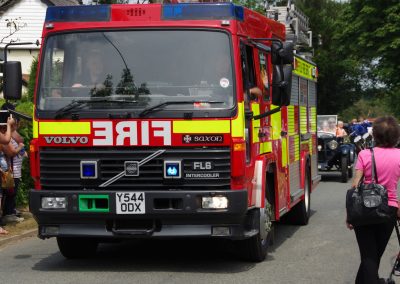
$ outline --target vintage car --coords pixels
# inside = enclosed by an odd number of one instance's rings
[[[348,137],[336,137],[335,133],[320,131],[318,131],[318,167],[319,171],[340,171],[341,177],[341,182],[347,182],[349,178],[353,177],[353,165],[355,161],[355,156],[356,156],[354,143],[353,145]]]

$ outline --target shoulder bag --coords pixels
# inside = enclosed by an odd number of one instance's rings
[[[6,159],[8,166],[8,170],[6,171],[1,171],[1,188],[4,189],[9,190],[14,188],[15,186],[14,178],[13,174],[12,163],[10,167],[10,164],[6,156],[3,154],[5,159]]]
[[[362,178],[357,187],[349,189],[346,196],[346,200],[347,222],[354,226],[371,225],[386,222],[392,218],[393,214],[388,204],[388,195],[386,187],[380,184],[379,185],[373,148],[371,148],[372,173],[371,184],[365,184]]]

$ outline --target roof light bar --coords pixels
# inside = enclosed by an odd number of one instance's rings
[[[86,6],[66,6],[50,7],[47,9],[45,21],[48,22],[86,22],[109,21],[111,12],[110,14],[111,9],[110,5],[90,5]]]
[[[234,19],[242,21],[244,18],[244,11],[243,7],[234,5],[230,3],[206,4],[188,3],[190,4],[183,3],[178,4],[164,4],[162,7],[162,18],[165,20],[210,20],[217,19],[215,20],[228,19]]]

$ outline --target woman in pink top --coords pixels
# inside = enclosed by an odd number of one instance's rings
[[[398,209],[397,184],[400,177],[400,149],[395,148],[399,141],[400,135],[400,128],[396,118],[389,116],[385,116],[376,119],[373,125],[373,136],[375,141],[374,154],[377,172],[378,182],[386,187],[388,192],[389,204],[393,217],[388,222],[374,225],[356,226],[354,228],[360,252],[361,260],[355,283],[381,283],[378,274],[380,260],[383,254],[393,230],[396,220]],[[354,179],[352,183],[352,187],[356,187],[364,175],[364,183],[371,183],[371,169],[372,165],[370,148],[359,152],[358,160],[355,168],[356,170]],[[348,229],[353,229],[353,226],[347,223]]]

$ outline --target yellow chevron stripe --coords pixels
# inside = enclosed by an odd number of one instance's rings
[[[245,137],[244,131],[245,127],[244,114],[244,106],[243,102],[239,102],[241,103],[238,103],[238,114],[236,118],[232,120],[231,125],[232,133],[232,137],[243,138]]]
[[[273,152],[272,151],[272,142],[263,142],[261,143],[260,144],[260,154],[267,153]]]
[[[307,133],[307,110],[305,106],[301,106],[299,107],[300,111],[300,133],[303,134]]]
[[[311,107],[310,110],[310,115],[311,131],[309,132],[314,133],[316,132],[317,123],[316,108],[317,107]]]
[[[293,105],[289,105],[288,107],[287,105],[287,110],[288,116],[287,121],[288,119],[288,134],[290,135],[294,135],[295,133],[295,118],[294,107]]]
[[[281,118],[281,111],[271,115],[271,119],[272,135],[272,140],[276,140],[281,138],[282,121]],[[278,108],[278,106],[272,105],[271,106],[271,110],[277,108]]]
[[[89,122],[39,122],[39,134],[43,135],[50,134],[90,134],[91,132],[91,123]]]
[[[230,133],[230,120],[192,120],[190,121],[173,121],[173,133]]]
[[[34,119],[35,115],[34,117],[35,109],[35,105],[33,108],[33,115],[32,113],[33,120],[32,122],[33,126],[32,124],[33,128],[33,138],[38,138],[38,127],[39,129],[38,121]]]
[[[282,142],[281,146],[282,144],[282,166],[285,167],[287,166],[288,162],[288,150],[287,139],[286,137],[281,139]]]
[[[252,133],[252,137],[253,143],[255,143],[259,142],[259,136],[258,136],[260,128],[260,119],[258,119],[252,121],[252,128],[253,126]],[[259,115],[260,113],[260,108],[259,104],[252,103],[254,104],[251,105],[252,109],[253,115]]]

